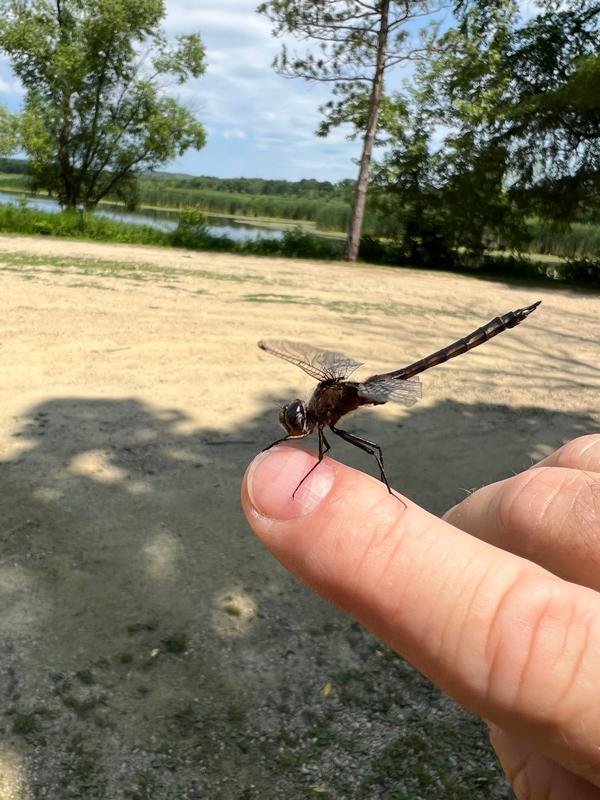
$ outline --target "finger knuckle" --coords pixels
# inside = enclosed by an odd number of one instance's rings
[[[596,613],[590,606],[587,595],[545,575],[541,570],[524,568],[511,585],[500,596],[489,629],[487,642],[488,674],[488,699],[543,725],[557,726],[582,710],[576,706],[580,695],[573,690],[580,685],[582,675],[590,661],[590,643],[598,639],[591,634]]]
[[[512,533],[527,531],[540,522],[535,518],[534,509],[540,505],[534,502],[542,496],[551,499],[558,489],[553,481],[554,470],[550,467],[546,467],[522,473],[507,481],[502,490],[498,505],[498,512],[501,526]]]

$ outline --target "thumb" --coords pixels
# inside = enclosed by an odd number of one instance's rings
[[[597,668],[600,658],[600,600],[596,592],[565,582],[526,560],[496,548],[453,527],[410,502],[390,495],[381,483],[330,459],[325,459],[291,496],[299,483],[316,461],[314,454],[285,445],[260,454],[249,467],[242,490],[243,506],[253,529],[275,556],[304,582],[361,621],[462,704],[508,731],[531,741],[542,752],[600,786],[600,725]]]

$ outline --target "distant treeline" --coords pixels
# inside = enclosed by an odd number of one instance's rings
[[[0,158],[0,172],[3,173],[21,175],[30,175],[31,171],[27,160],[6,158]]]
[[[315,179],[305,179],[298,181],[294,181],[252,178],[219,178],[207,176],[192,176],[158,172],[147,176],[150,180],[159,182],[163,188],[167,186],[174,189],[199,190],[211,190],[236,194],[275,196],[284,196],[308,198],[337,199],[350,197],[355,183],[351,180],[346,180],[336,183],[328,181],[319,181]]]

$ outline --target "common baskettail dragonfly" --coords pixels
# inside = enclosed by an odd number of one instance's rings
[[[389,493],[393,493],[386,475],[382,450],[379,444],[336,427],[340,419],[363,405],[381,405],[391,401],[410,407],[422,397],[422,389],[418,374],[481,345],[502,332],[523,322],[542,302],[538,301],[530,305],[499,316],[462,338],[445,347],[398,370],[373,375],[362,381],[349,381],[349,376],[363,364],[339,352],[320,349],[307,344],[286,340],[259,341],[258,345],[262,350],[292,363],[319,381],[310,399],[306,402],[298,398],[280,409],[279,421],[286,432],[285,436],[271,443],[265,450],[286,441],[305,438],[317,429],[319,451],[318,460],[302,479],[294,491],[293,497],[302,484],[317,467],[331,448],[323,431],[326,427],[335,435],[373,456],[379,468],[381,481],[386,485]]]

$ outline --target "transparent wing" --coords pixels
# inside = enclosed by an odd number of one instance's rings
[[[383,378],[358,384],[358,393],[359,397],[376,403],[395,402],[407,406],[413,406],[422,396],[422,386],[418,378],[412,378],[403,380],[395,379],[383,379]]]
[[[258,341],[259,348],[294,364],[313,377],[320,381],[332,379],[344,379],[363,364],[354,360],[339,352],[319,349],[306,344],[285,340]]]

